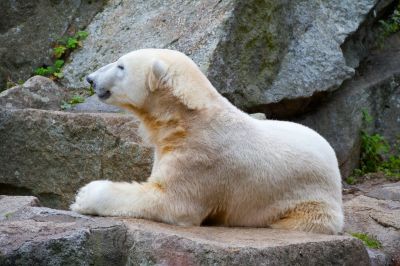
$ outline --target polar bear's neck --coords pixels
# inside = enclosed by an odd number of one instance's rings
[[[142,128],[144,132],[142,138],[156,148],[156,152],[160,155],[166,154],[184,146],[186,137],[189,137],[191,129],[189,121],[193,121],[197,115],[197,111],[188,109],[178,102],[172,105],[167,105],[150,101],[143,108],[139,108],[132,105],[125,105],[124,107],[133,113],[140,119]]]

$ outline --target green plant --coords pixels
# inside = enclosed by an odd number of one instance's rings
[[[83,103],[85,101],[84,97],[83,97],[79,95],[75,95],[70,99],[69,103],[73,105],[76,104]]]
[[[361,150],[360,167],[363,173],[367,173],[378,172],[385,160],[385,155],[389,152],[390,148],[388,143],[382,135],[376,134],[371,135],[364,131],[361,131]]]
[[[362,176],[368,173],[375,173],[380,172],[384,174],[388,177],[397,179],[400,178],[400,147],[399,143],[391,147],[385,138],[381,135],[376,133],[372,134],[369,133],[364,129],[360,131],[361,137],[361,146],[360,167],[354,170],[352,175],[345,180],[349,184],[354,184],[358,181],[358,177]],[[369,113],[364,110],[362,113],[363,127],[365,128],[373,122],[373,118]]]
[[[78,39],[75,38],[75,37],[71,37],[67,39],[67,41],[66,48],[70,49],[74,49],[78,46],[79,42]]]
[[[77,31],[73,36],[69,36],[59,39],[56,43],[53,49],[53,53],[52,55],[55,60],[53,65],[45,66],[38,68],[34,71],[35,74],[54,78],[55,79],[59,79],[63,77],[61,70],[64,64],[65,60],[72,51],[82,46],[82,42],[88,35],[88,33],[84,31]]]
[[[77,95],[73,95],[66,103],[66,101],[62,101],[61,108],[63,110],[71,109],[74,105],[81,103],[82,103],[86,100],[85,99],[83,96],[76,94]]]
[[[86,39],[88,36],[88,32],[84,31],[78,31],[75,35],[77,39],[82,40]]]
[[[356,184],[358,180],[357,181],[356,175],[352,175],[348,177],[345,179],[345,182],[350,185]]]
[[[398,5],[391,16],[386,20],[380,20],[379,22],[381,26],[384,38],[390,35],[399,31],[400,31],[400,2]]]
[[[60,58],[64,55],[67,50],[67,47],[60,45],[59,45],[53,48],[53,54],[56,59]]]
[[[62,76],[61,69],[64,64],[64,60],[59,59],[54,62],[54,65],[45,67],[41,67],[35,70],[35,74],[38,75],[46,76],[50,76],[52,75],[58,78],[61,78]]]
[[[351,233],[352,236],[359,239],[363,241],[364,245],[370,248],[377,249],[381,248],[382,246],[380,242],[375,238],[364,233]]]
[[[90,96],[91,96],[95,94],[95,90],[94,90],[93,86],[91,86],[88,88],[88,92]]]

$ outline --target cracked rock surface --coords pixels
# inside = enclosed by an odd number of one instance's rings
[[[344,205],[345,215],[345,231],[349,233],[360,233],[367,234],[377,239],[382,244],[382,248],[371,252],[378,253],[382,257],[376,265],[400,265],[400,182],[395,183],[379,182],[379,180],[355,186],[352,188],[356,195],[347,200]]]

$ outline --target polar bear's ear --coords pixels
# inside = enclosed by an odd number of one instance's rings
[[[170,78],[168,74],[168,67],[166,63],[158,59],[153,61],[149,75],[148,80],[148,84],[150,91],[154,91],[160,87],[162,86],[166,86],[170,82]]]

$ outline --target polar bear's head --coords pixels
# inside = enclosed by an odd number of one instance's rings
[[[206,107],[212,98],[218,97],[218,93],[192,60],[180,52],[164,49],[142,49],[126,54],[113,63],[107,65],[99,69],[87,77],[87,81],[93,86],[98,96],[103,102],[123,107],[128,105],[137,108],[142,108],[149,96],[157,93],[157,90],[168,90],[179,101],[189,108],[194,109]]]

